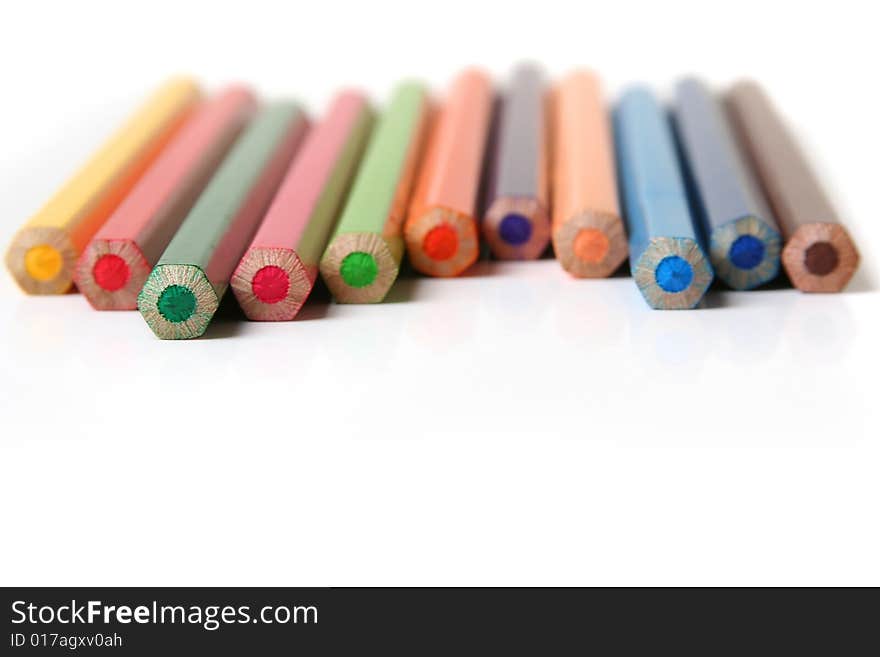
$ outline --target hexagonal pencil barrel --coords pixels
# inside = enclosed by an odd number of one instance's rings
[[[618,195],[614,164],[614,148],[608,116],[602,98],[598,77],[586,71],[578,71],[565,78],[555,90],[553,104],[554,166],[552,205],[553,209],[552,236],[555,256],[565,270],[579,278],[607,277],[617,270],[627,257],[626,233],[618,205]]]
[[[695,307],[703,297],[713,278],[713,270],[701,244],[699,232],[691,214],[685,186],[677,157],[671,128],[663,110],[652,93],[645,88],[635,87],[624,93],[614,112],[615,135],[619,170],[629,237],[630,265],[634,280],[648,304],[654,309],[687,309]]]
[[[321,275],[336,300],[342,303],[372,303],[382,301],[397,278],[404,250],[403,224],[428,123],[429,103],[425,88],[416,82],[405,82],[396,88],[375,129],[336,229],[320,263]]]
[[[227,287],[232,273],[257,229],[307,129],[307,123],[302,111],[295,103],[272,104],[261,110],[238,139],[171,241],[148,278],[138,298],[138,308],[147,323],[157,336],[164,339],[184,339],[201,336],[209,324]]]
[[[852,277],[859,263],[858,251],[831,204],[802,152],[763,90],[755,82],[741,82],[733,87],[727,95],[727,105],[738,135],[747,151],[778,222],[785,242],[781,257],[783,266],[794,285],[804,292],[837,292],[843,289]]]
[[[746,166],[721,107],[708,88],[696,78],[683,79],[676,87],[674,106],[674,122],[694,211],[700,221],[709,246],[710,259],[717,275],[733,289],[751,289],[771,280],[778,275],[781,240],[776,222],[751,172]]]
[[[478,197],[482,176],[484,155],[488,137],[493,103],[491,80],[479,70],[468,70],[456,78],[444,103],[435,119],[404,227],[404,233],[408,255],[414,268],[425,274],[446,277],[459,275],[475,262],[479,254],[479,238],[476,220]]]
[[[32,294],[62,294],[71,287],[77,260],[92,237],[119,205],[187,118],[199,99],[199,89],[191,79],[177,78],[167,82],[156,91],[73,177],[19,230],[7,252],[6,263],[15,280],[25,292]]]
[[[319,260],[326,246],[362,154],[373,122],[372,112],[364,95],[354,91],[345,91],[335,98],[325,116],[310,132],[292,164],[258,231],[232,277],[231,286],[241,308],[250,320],[285,321],[294,319],[311,292],[317,277]]]
[[[548,153],[546,82],[542,70],[534,65],[525,64],[518,66],[500,100],[495,135],[487,164],[489,172],[487,203],[482,223],[483,234],[493,253],[499,259],[517,260],[538,258],[545,250],[550,240]]]
[[[75,274],[75,283],[94,308],[101,310],[132,310],[137,308],[137,297],[153,267],[255,109],[256,100],[250,91],[242,87],[231,87],[202,104],[89,243],[78,262]]]

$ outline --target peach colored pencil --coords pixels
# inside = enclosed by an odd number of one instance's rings
[[[200,106],[192,117],[91,241],[78,261],[75,273],[75,283],[94,308],[101,310],[132,310],[137,308],[137,296],[156,262],[256,107],[255,98],[248,89],[236,86],[224,91]]]
[[[576,277],[604,277],[613,273],[627,257],[626,236],[618,205],[617,188],[610,123],[602,101],[599,79],[590,72],[578,71],[565,78],[556,89],[553,112],[554,154],[553,197],[553,244],[556,257],[564,269]]]
[[[479,243],[476,219],[478,195],[492,108],[492,91],[490,78],[479,70],[468,70],[455,80],[434,124],[425,159],[414,192],[404,229],[404,235],[411,262],[418,271],[435,276],[456,276],[469,267],[478,257]]]
[[[259,229],[231,278],[231,287],[244,313],[251,320],[276,321],[293,320],[311,292],[317,277],[319,261],[335,225],[338,214],[355,172],[372,125],[372,111],[365,96],[357,91],[345,91],[336,97],[323,120],[312,129],[299,154],[294,160]]]

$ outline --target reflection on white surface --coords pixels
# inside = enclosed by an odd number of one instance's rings
[[[402,279],[400,293],[385,305],[340,306],[320,297],[305,308],[302,320],[284,324],[246,322],[229,307],[203,340],[167,343],[153,338],[136,313],[97,313],[79,295],[26,299],[5,282],[3,358],[7,375],[2,396],[7,426],[26,427],[48,390],[62,414],[74,414],[79,421],[57,438],[95,438],[92,429],[126,422],[134,435],[148,436],[156,429],[147,423],[131,424],[151,403],[171,424],[198,436],[238,426],[244,432],[271,425],[280,411],[298,425],[346,435],[347,428],[324,421],[329,417],[357,425],[357,438],[395,437],[407,440],[460,434],[464,430],[491,435],[547,436],[675,444],[716,440],[721,444],[837,444],[864,436],[864,423],[854,421],[869,412],[864,388],[853,382],[867,380],[875,348],[871,330],[859,332],[857,316],[875,316],[875,293],[807,296],[788,289],[742,293],[717,290],[707,308],[689,312],[656,312],[647,308],[626,276],[590,282],[572,279],[551,260],[529,263],[482,263],[472,275],[456,280]],[[826,433],[828,427],[841,425],[840,409],[850,416],[851,430]],[[222,417],[187,410],[205,404],[223,408]],[[29,431],[7,433],[15,441],[40,437]]]
[[[813,516],[792,516],[796,496],[801,514],[838,500],[825,514],[825,526],[856,521],[851,499],[870,504],[874,490],[866,477],[876,444],[877,293],[807,296],[789,289],[746,293],[717,291],[705,310],[670,312],[650,311],[627,276],[599,281],[572,280],[552,260],[529,263],[484,263],[478,273],[458,280],[405,279],[386,305],[345,306],[318,299],[306,306],[301,320],[283,324],[251,323],[228,311],[201,341],[157,341],[137,313],[97,313],[81,297],[25,298],[6,280],[0,283],[0,362],[4,374],[0,391],[0,495],[22,501],[5,518],[39,540],[27,550],[49,584],[64,581],[65,573],[106,574],[108,551],[148,550],[143,584],[175,573],[174,582],[213,583],[223,554],[259,554],[251,577],[231,579],[239,583],[276,583],[277,568],[296,553],[321,566],[315,571],[290,570],[297,584],[408,582],[393,566],[435,546],[446,555],[432,567],[430,583],[460,582],[451,564],[478,559],[483,577],[466,582],[504,583],[519,543],[545,535],[546,550],[572,560],[589,545],[597,559],[623,559],[652,581],[666,582],[671,552],[654,560],[635,547],[669,531],[688,537],[684,561],[700,560],[723,540],[743,558],[765,559],[729,528],[747,527],[777,542],[813,524]],[[51,527],[41,520],[62,513],[83,523],[78,544],[102,543],[101,560],[75,549],[76,569],[38,546],[51,543]],[[230,546],[206,559],[206,544]],[[570,582],[561,573],[535,582]],[[103,529],[108,511],[116,520]]]

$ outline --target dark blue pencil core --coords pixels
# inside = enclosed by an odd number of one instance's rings
[[[740,269],[749,270],[757,266],[763,261],[765,254],[765,246],[763,242],[754,236],[749,234],[739,236],[730,247],[728,255],[731,262]]]
[[[657,283],[665,292],[672,293],[678,293],[688,288],[693,280],[693,269],[690,263],[679,256],[674,255],[663,258],[655,270],[655,278]]]
[[[505,216],[499,226],[499,233],[502,239],[509,244],[516,246],[526,243],[530,238],[532,234],[532,226],[530,221],[525,217],[519,214],[512,213]]]

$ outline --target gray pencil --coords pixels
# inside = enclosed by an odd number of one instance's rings
[[[688,78],[679,82],[676,88],[674,106],[674,119],[683,157],[683,166],[688,175],[693,203],[709,245],[710,259],[718,276],[734,289],[750,289],[772,280],[779,273],[781,240],[777,225],[755,180],[745,164],[720,105],[706,86],[698,79]]]
[[[501,102],[496,135],[489,165],[490,177],[487,209],[483,223],[483,233],[494,255],[501,259],[535,259],[543,253],[549,243],[551,232],[547,200],[547,175],[545,93],[545,80],[542,71],[536,66],[524,64],[517,67]]]

